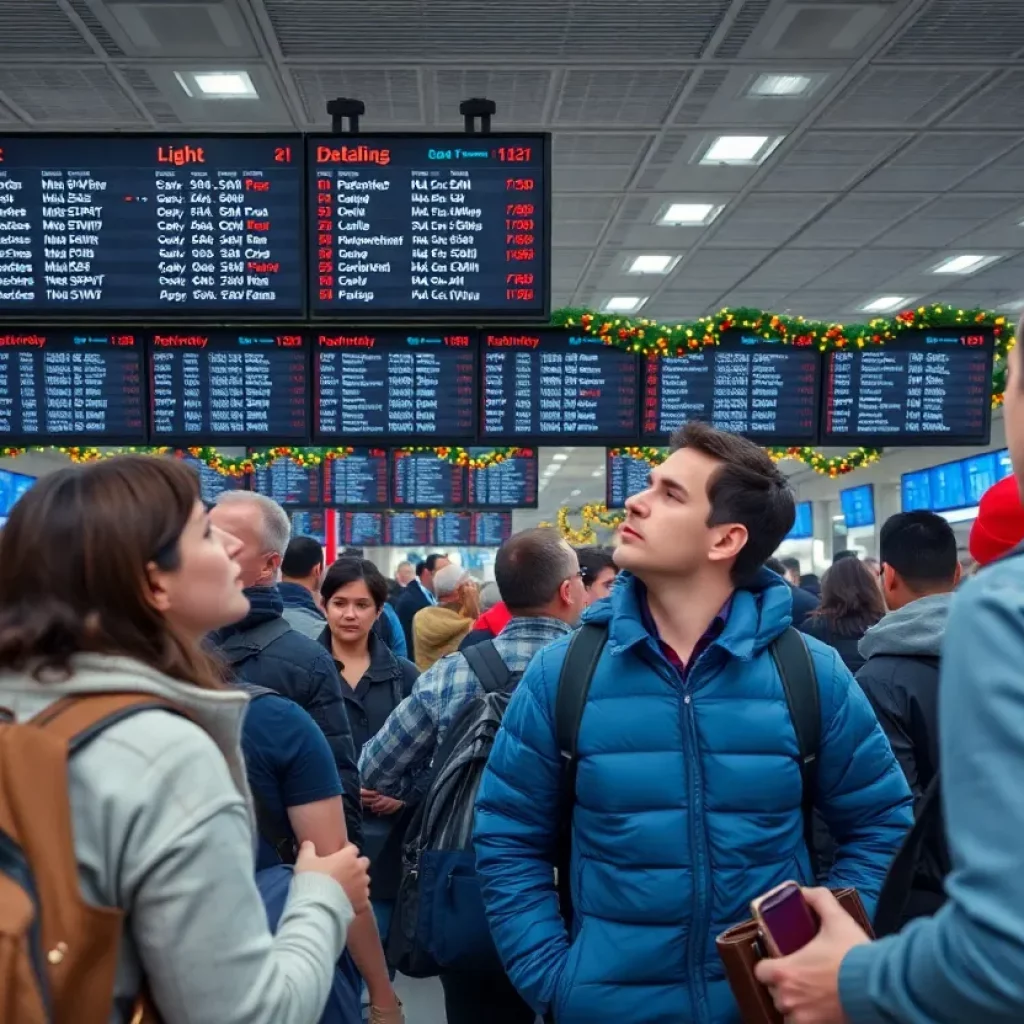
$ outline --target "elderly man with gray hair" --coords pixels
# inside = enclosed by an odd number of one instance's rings
[[[443,657],[457,651],[461,642],[469,632],[480,613],[478,587],[468,571],[460,566],[449,564],[435,573],[433,580],[434,594],[437,604],[426,607],[417,612],[413,620],[414,650],[417,667],[424,672]]]

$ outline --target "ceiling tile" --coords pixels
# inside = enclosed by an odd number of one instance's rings
[[[960,60],[976,58],[989,64],[1018,55],[1024,48],[1024,7],[1016,0],[933,0],[906,29],[898,35],[886,52],[886,58],[927,59],[937,63],[943,59]]]
[[[1004,152],[997,160],[993,160],[994,153],[989,149],[985,155],[992,164],[963,179],[960,186],[962,190],[972,192],[985,192],[989,191],[1013,193],[1024,196],[1023,182],[1024,184],[1024,143],[1006,153],[1005,148],[1017,141],[1002,137],[1000,142]]]
[[[775,165],[758,188],[762,191],[817,192],[842,190],[852,185],[886,154],[911,138],[907,135],[900,134],[821,132],[810,132],[775,160]]]
[[[568,70],[563,78],[561,92],[556,103],[553,120],[558,126],[589,125],[616,125],[626,127],[661,124],[667,114],[670,106],[687,80],[687,72],[649,68],[634,70],[621,69],[612,65],[606,69],[582,70]]]
[[[827,246],[864,245],[890,230],[893,224],[903,220],[926,201],[926,197],[853,193],[845,197],[824,213],[792,241],[795,246]]]
[[[1011,147],[1015,140],[990,133],[980,133],[967,135],[945,132],[935,132],[922,135],[903,148],[864,181],[861,187],[871,192],[896,191],[915,193],[941,192],[954,187],[998,155]]]
[[[327,124],[326,102],[339,97],[364,98],[367,110],[365,121],[377,127],[387,128],[397,125],[422,125],[424,120],[419,74],[416,69],[381,68],[374,69],[319,67],[299,67],[292,70],[292,76],[302,101],[308,124]]]
[[[434,72],[436,103],[433,123],[459,127],[463,126],[463,118],[459,111],[460,102],[473,97],[486,97],[495,100],[498,110],[495,120],[503,126],[514,125],[538,125],[543,122],[545,106],[554,72],[534,69],[520,71],[494,70],[442,69]]]
[[[981,92],[957,108],[943,123],[950,126],[1019,128],[1024,121],[1024,70],[1007,72],[991,87]]]
[[[981,196],[974,197],[953,195],[940,198],[920,210],[912,217],[893,228],[875,243],[879,245],[902,247],[943,247],[951,244],[975,228],[999,217],[1009,218],[1020,206],[1020,200]]]
[[[83,56],[94,57],[91,47],[57,3],[37,0],[1,0],[0,5],[0,54],[18,57],[52,54],[59,54],[63,57]]]
[[[773,246],[780,245],[799,232],[800,228],[827,204],[827,198],[820,196],[808,196],[754,195],[747,198],[732,212],[719,218],[714,236],[716,243],[740,243],[761,246],[768,245]]]
[[[65,67],[60,66],[14,67],[0,67],[0,93],[8,98],[41,125],[56,124],[138,126],[146,123],[107,68],[101,66]]]

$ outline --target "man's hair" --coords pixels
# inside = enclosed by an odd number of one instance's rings
[[[338,557],[346,556],[363,559],[365,553],[362,547],[351,546],[351,547],[345,547]]]
[[[801,564],[798,558],[794,557],[786,557],[779,560],[784,569],[794,572],[799,576],[801,572]]]
[[[424,571],[434,572],[438,560],[443,559],[447,559],[447,554],[441,553],[431,553],[421,562],[416,566],[415,571],[417,577],[421,577]]]
[[[496,582],[492,580],[487,582],[481,587],[479,596],[481,613],[488,611],[502,600],[500,590]]]
[[[287,547],[282,561],[281,570],[283,576],[294,579],[304,579],[311,575],[315,570],[323,565],[324,553],[319,541],[312,537],[306,536],[292,537]]]
[[[882,563],[888,565],[913,589],[927,589],[939,586],[951,587],[955,580],[958,561],[958,547],[953,529],[945,519],[931,512],[920,510],[895,514],[887,519],[880,532],[880,558]]]
[[[437,571],[434,577],[434,594],[437,599],[441,600],[454,594],[458,589],[469,577],[469,572],[464,567],[450,564]]]
[[[327,571],[321,584],[320,592],[325,606],[339,589],[353,582],[364,581],[378,611],[383,607],[388,595],[387,581],[383,575],[371,561],[351,556],[341,556]]]
[[[596,546],[589,546],[576,549],[584,585],[589,589],[603,570],[609,569],[617,573],[617,567],[610,551],[604,547]]]
[[[747,529],[747,541],[736,557],[731,573],[734,584],[744,584],[752,578],[783,540],[795,522],[795,499],[785,477],[761,447],[737,434],[718,430],[700,421],[690,421],[672,436],[670,446],[672,452],[688,448],[699,452],[721,463],[709,480],[706,493],[711,507],[707,523],[709,527],[733,523],[741,524]]]
[[[555,597],[562,583],[575,573],[575,559],[556,529],[539,527],[518,532],[509,538],[498,550],[495,561],[495,579],[506,606],[514,614],[536,612],[547,607]]]
[[[258,509],[262,520],[261,537],[265,549],[283,557],[288,546],[291,534],[291,525],[288,515],[280,505],[268,496],[248,491],[225,491],[217,495],[214,504],[218,505],[241,504],[248,504]]]
[[[787,567],[784,562],[776,558],[773,557],[766,560],[765,567],[780,576],[785,577]]]
[[[859,560],[859,555],[857,551],[850,549],[843,549],[833,555],[833,564],[849,558]]]

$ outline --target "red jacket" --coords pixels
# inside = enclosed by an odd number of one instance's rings
[[[512,617],[504,603],[500,601],[478,618],[474,624],[474,630],[488,630],[495,637],[500,634]]]

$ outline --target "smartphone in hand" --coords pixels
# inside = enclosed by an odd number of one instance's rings
[[[751,913],[759,924],[761,936],[768,955],[774,957],[786,956],[796,952],[806,945],[817,935],[820,925],[818,918],[805,901],[800,887],[796,882],[788,881],[774,888],[751,902]]]

